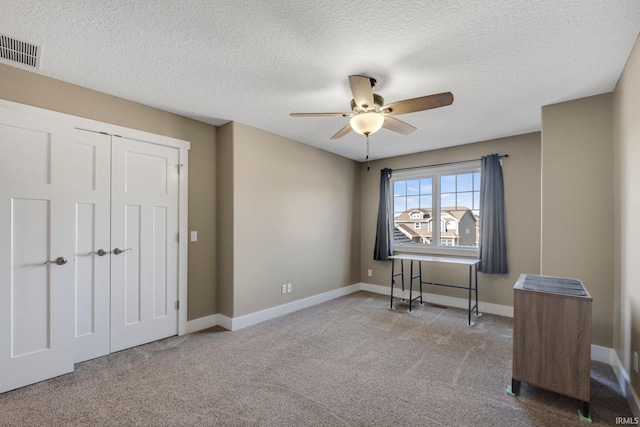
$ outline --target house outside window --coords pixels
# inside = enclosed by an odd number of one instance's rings
[[[444,253],[476,257],[478,248],[479,226],[480,161],[475,161],[451,165],[399,171],[394,171],[391,180],[391,187],[394,213],[393,230],[393,247],[395,251],[428,253]]]

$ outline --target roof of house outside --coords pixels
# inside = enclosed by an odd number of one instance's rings
[[[409,209],[394,218],[394,222],[429,222],[423,220],[431,220],[432,214],[432,208],[415,208],[413,209]],[[468,212],[470,213],[473,220],[477,223],[477,218],[471,209],[464,207],[445,207],[440,210],[453,217],[459,221]],[[423,217],[422,220],[411,219],[411,213],[422,213]]]

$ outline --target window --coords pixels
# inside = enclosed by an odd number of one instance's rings
[[[472,255],[477,252],[479,231],[480,161],[452,165],[400,171],[394,171],[391,180],[394,216],[393,227],[393,245],[395,250],[423,252],[458,252],[462,255]]]

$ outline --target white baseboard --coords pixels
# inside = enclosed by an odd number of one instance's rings
[[[619,385],[635,417],[640,417],[640,400],[638,396],[631,386],[630,381],[630,377],[620,360],[616,352],[612,349],[612,357],[611,355],[612,362],[611,364],[618,380]]]
[[[423,291],[423,301],[434,304],[464,309],[468,309],[468,299],[425,293]],[[508,317],[513,317],[513,307],[479,301],[479,311],[485,313]],[[361,289],[365,291],[386,295],[390,295],[390,287],[363,283],[361,285]]]
[[[346,295],[359,291],[362,285],[358,283],[326,292],[299,300],[253,313],[237,317],[231,319],[231,330],[235,331],[287,314],[309,307]]]
[[[604,347],[592,344],[591,347],[591,360],[607,364],[613,366],[613,360],[614,350],[611,348]]]
[[[187,334],[210,328],[219,325],[219,314],[211,315],[189,321],[187,321],[186,330]]]
[[[229,317],[221,314],[218,314],[218,325],[230,331],[232,330],[232,318]]]

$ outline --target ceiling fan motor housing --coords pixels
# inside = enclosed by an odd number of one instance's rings
[[[351,110],[355,113],[357,113],[371,110],[375,110],[379,111],[384,104],[384,98],[377,94],[373,94],[374,102],[374,106],[367,106],[365,109],[364,106],[361,107],[357,105],[353,98],[350,103]]]

